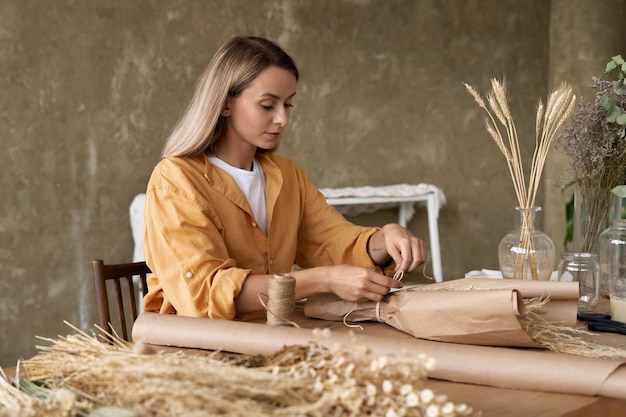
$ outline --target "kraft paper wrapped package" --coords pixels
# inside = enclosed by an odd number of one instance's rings
[[[457,322],[454,326],[445,324],[446,331],[428,329],[431,337],[451,337],[456,343],[429,340],[414,336],[385,323],[376,322],[376,315],[386,315],[387,319],[399,327],[406,326],[397,316],[397,311],[373,312],[374,321],[361,321],[362,330],[347,327],[342,321],[323,320],[307,317],[298,309],[295,322],[301,327],[269,326],[262,320],[251,322],[217,320],[150,313],[142,313],[133,326],[133,339],[150,345],[226,351],[247,354],[272,354],[287,345],[307,344],[313,341],[332,348],[338,344],[367,346],[374,354],[403,356],[424,353],[436,360],[436,368],[429,376],[436,379],[506,388],[585,395],[595,395],[626,399],[626,361],[601,359],[554,352],[546,349],[527,349],[535,346],[518,329],[511,318],[523,313],[523,300],[538,297],[551,297],[545,306],[546,314],[556,324],[572,325],[575,321],[578,290],[568,285],[544,286],[549,283],[493,280],[464,279],[429,285],[409,292],[401,291],[393,295],[397,300],[394,308],[402,310],[412,309],[408,319],[404,319],[412,328],[417,321],[431,322],[431,327],[436,327],[447,321]],[[414,292],[437,299],[428,305],[433,311],[424,317],[408,303]],[[314,328],[327,328],[331,330],[330,336],[325,338],[315,335]],[[458,300],[469,292],[485,295],[470,301]],[[465,307],[456,306],[453,311],[445,311],[454,303],[443,300],[446,296]],[[517,343],[526,346],[522,348],[502,347]],[[482,346],[487,341],[495,341],[498,346]],[[354,310],[348,317],[347,322],[356,317]],[[425,331],[426,325],[421,323],[418,330]],[[472,334],[461,336],[469,328]],[[510,336],[515,342],[505,341]],[[490,325],[499,330],[490,331]],[[502,324],[502,311],[506,317]],[[486,313],[481,310],[501,312]]]
[[[332,294],[325,294],[309,298],[306,302],[304,314],[309,317],[327,320],[342,321],[349,327],[355,322],[370,321],[382,322],[415,337],[431,340],[489,346],[542,347],[531,339],[517,318],[527,314],[523,299],[550,298],[542,308],[542,312],[533,317],[556,325],[573,326],[576,321],[578,294],[578,283],[544,282],[480,279],[461,279],[392,293],[379,302],[349,303]]]

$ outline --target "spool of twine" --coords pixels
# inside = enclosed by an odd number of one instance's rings
[[[267,318],[267,324],[277,326],[287,324],[294,325],[295,311],[295,278],[287,274],[275,274],[269,281],[268,287]]]

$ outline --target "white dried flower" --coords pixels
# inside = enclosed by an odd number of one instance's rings
[[[411,384],[405,384],[401,386],[400,390],[400,394],[402,395],[406,395],[412,392],[413,390],[413,388]]]
[[[434,393],[431,389],[425,389],[420,392],[420,398],[421,402],[426,404],[431,403],[435,396]]]
[[[452,416],[454,415],[455,407],[453,403],[451,402],[446,402],[441,408],[441,413],[445,416]]]
[[[397,413],[393,408],[389,408],[386,413],[385,416],[386,417],[399,417],[399,415]]]
[[[440,414],[440,410],[438,405],[432,404],[426,408],[426,417],[438,417]]]
[[[408,394],[406,398],[406,402],[408,407],[415,407],[419,405],[419,398],[417,394],[413,392],[412,392]]]
[[[388,380],[384,380],[382,384],[382,391],[386,394],[390,394],[393,390],[393,386],[392,382]]]
[[[366,386],[366,395],[369,397],[374,397],[377,393],[377,389],[375,385],[369,382],[368,382]]]

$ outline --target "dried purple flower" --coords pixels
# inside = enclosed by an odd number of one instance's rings
[[[579,101],[562,133],[557,139],[554,149],[565,153],[570,158],[568,169],[572,181],[577,185],[581,196],[586,205],[586,228],[581,250],[587,252],[594,252],[597,244],[597,236],[604,223],[604,217],[610,205],[611,191],[615,186],[623,184],[626,178],[626,139],[622,138],[620,132],[623,127],[608,121],[606,110],[601,103],[602,97],[610,97],[622,111],[626,111],[626,95],[621,95],[616,92],[611,81],[593,77],[593,87],[596,91],[594,103],[584,99]]]

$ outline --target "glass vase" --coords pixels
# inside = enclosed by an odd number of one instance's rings
[[[542,207],[532,207],[528,208],[516,207],[520,214],[520,227],[506,235],[501,241],[498,248],[499,263],[503,278],[507,279],[530,280],[540,280],[545,281],[549,280],[554,269],[556,253],[555,245],[550,237],[542,231],[535,229],[534,225],[536,214]]]

